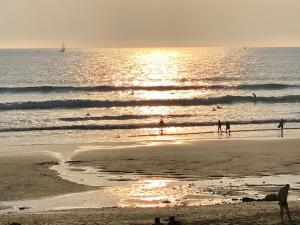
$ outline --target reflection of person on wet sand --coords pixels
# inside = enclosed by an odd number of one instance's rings
[[[159,123],[160,130],[160,134],[163,135],[163,129],[166,125],[162,117]]]
[[[175,220],[175,217],[173,216],[172,215],[169,219],[169,221],[167,225],[182,225],[179,221]]]
[[[222,132],[220,133],[224,132],[222,130],[222,124],[220,120],[218,120],[218,125],[217,123],[218,129],[218,133]]]
[[[231,131],[230,130],[230,124],[227,120],[225,125],[226,127],[226,133],[229,133],[229,135]]]
[[[155,219],[155,223],[152,225],[164,225],[160,222],[160,218],[156,217]]]
[[[290,185],[288,184],[287,183],[284,187],[279,190],[278,195],[279,202],[280,208],[280,213],[282,224],[285,224],[283,223],[283,219],[284,209],[289,219],[289,222],[292,223],[292,222],[288,205],[287,200],[288,196],[288,192],[290,188]]]

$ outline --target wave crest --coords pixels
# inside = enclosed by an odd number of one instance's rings
[[[114,101],[84,100],[80,99],[70,100],[51,100],[47,101],[27,102],[0,103],[0,110],[29,110],[40,109],[73,108],[99,108],[122,107],[131,107],[154,106],[189,106],[208,105],[225,104],[244,103],[248,103],[253,102],[253,97],[249,96],[236,96],[228,95],[226,96],[207,98],[180,99],[159,99],[143,100],[121,101]],[[286,95],[288,96],[272,97],[258,97],[255,102],[270,103],[296,103],[300,102],[300,95]]]

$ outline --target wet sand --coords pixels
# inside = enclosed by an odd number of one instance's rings
[[[25,146],[1,148],[0,159],[0,175],[1,179],[0,186],[0,201],[29,199],[90,190],[96,187],[77,184],[63,179],[57,176],[56,172],[48,169],[54,164],[63,160],[74,160],[73,165],[90,166],[107,171],[118,173],[122,172],[159,175],[169,177],[187,177],[195,179],[200,179],[216,177],[232,177],[255,176],[282,174],[300,174],[300,139],[278,139],[276,140],[247,140],[197,141],[154,143],[133,143],[126,147],[118,144],[99,144],[80,146],[59,145],[55,146]],[[119,208],[87,209],[38,213],[19,213],[0,216],[0,224],[6,224],[8,220],[21,222],[23,224],[140,224],[150,224],[155,216],[160,216],[164,219],[171,215],[177,216],[186,224],[279,224],[278,206],[277,202],[269,203],[261,203],[204,206],[198,207],[144,208],[135,209],[127,208]],[[297,223],[300,224],[300,202],[291,202],[290,206]]]
[[[272,140],[217,140],[197,141],[175,142],[143,146],[123,147],[118,147],[106,149],[102,149],[95,147],[91,150],[81,150],[71,158],[77,161],[74,165],[84,165],[96,167],[108,172],[118,172],[139,173],[149,175],[159,175],[175,177],[190,177],[199,178],[222,177],[260,176],[282,174],[300,174],[300,139],[276,139]]]

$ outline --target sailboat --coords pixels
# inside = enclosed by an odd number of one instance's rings
[[[58,51],[62,53],[65,52],[65,44],[63,42],[61,49]]]

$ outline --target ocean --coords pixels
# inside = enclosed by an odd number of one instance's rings
[[[68,49],[64,54],[55,49],[0,49],[0,137],[1,145],[112,142],[202,138],[206,139],[245,138],[282,138],[277,127],[279,120],[284,118],[286,129],[283,137],[299,137],[300,121],[300,48],[169,48],[153,49],[126,48],[122,49]],[[231,122],[232,135],[218,134],[216,124],[218,120]],[[160,135],[158,123],[162,117],[167,125],[164,131],[164,135]],[[253,93],[257,96],[255,101]]]

